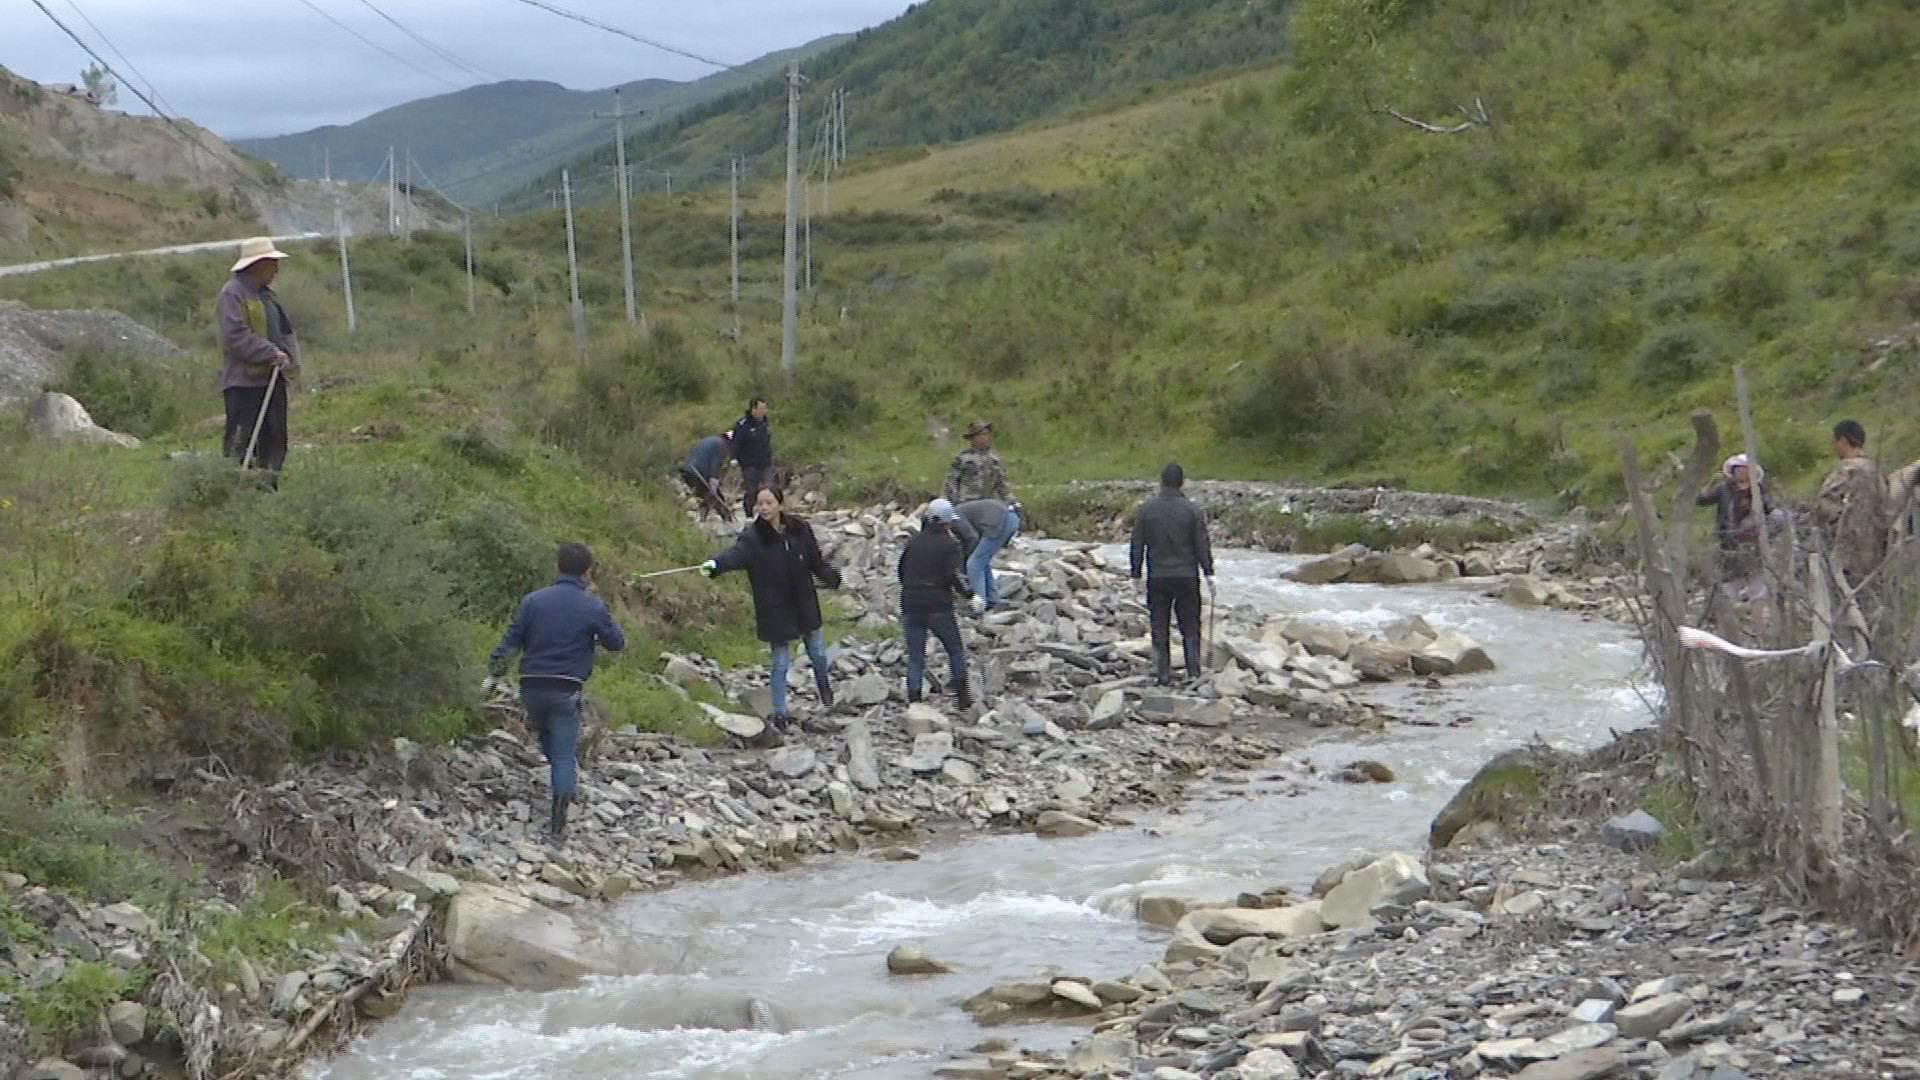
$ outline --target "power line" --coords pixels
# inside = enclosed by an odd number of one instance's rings
[[[641,44],[718,68],[739,71],[744,69],[736,65],[720,61],[653,39],[616,27],[559,7],[544,0],[519,0],[519,2],[547,11],[558,16],[626,38]]]
[[[418,34],[388,14],[370,0],[360,0],[360,2],[410,38],[447,63],[485,82],[503,81],[500,77],[485,72]]]
[[[456,90],[465,89],[461,85],[439,74],[433,72],[419,65],[373,40],[318,6],[311,0],[299,0],[302,4],[334,25],[377,51],[423,75]]]
[[[68,4],[85,24],[97,35],[111,52],[126,65],[127,69],[143,82],[154,99],[171,109],[171,105],[158,91],[152,80],[146,77],[85,12],[74,0],[66,0]]]

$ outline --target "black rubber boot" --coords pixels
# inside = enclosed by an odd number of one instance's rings
[[[555,845],[564,843],[566,827],[570,808],[573,801],[572,797],[556,796],[552,801],[548,834],[548,840]]]
[[[957,689],[956,700],[958,707],[963,713],[972,710],[975,704],[975,699],[969,687],[963,685]]]
[[[828,709],[834,708],[835,702],[835,694],[829,677],[825,673],[821,673],[816,676],[816,682],[819,700],[822,707]]]
[[[916,690],[910,690],[907,695],[907,702],[910,704],[917,704],[922,702],[924,698],[922,691]]]

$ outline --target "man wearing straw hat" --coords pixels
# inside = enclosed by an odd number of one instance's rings
[[[266,237],[244,240],[230,278],[219,293],[216,308],[224,361],[219,384],[225,403],[224,455],[240,460],[243,466],[268,470],[277,479],[288,450],[288,382],[300,373],[299,348],[291,320],[270,287],[284,254]]]

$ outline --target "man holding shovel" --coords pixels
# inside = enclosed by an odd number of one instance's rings
[[[1189,679],[1196,680],[1201,676],[1201,574],[1211,579],[1215,570],[1206,518],[1184,493],[1184,469],[1176,463],[1162,468],[1160,493],[1143,503],[1137,514],[1130,547],[1131,578],[1138,580],[1145,564],[1156,685],[1166,686],[1171,683],[1170,624],[1176,614],[1183,640],[1184,662]]]
[[[219,382],[225,405],[224,454],[248,467],[268,470],[274,486],[285,461],[288,444],[288,382],[300,373],[300,350],[290,318],[270,287],[277,274],[279,261],[287,257],[266,237],[244,240],[230,278],[220,292],[215,306],[224,362]]]

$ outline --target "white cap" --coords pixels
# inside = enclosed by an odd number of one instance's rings
[[[950,522],[956,520],[959,515],[952,502],[942,496],[931,501],[928,506],[928,515],[941,521]]]

